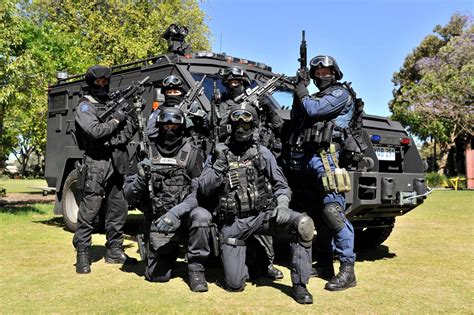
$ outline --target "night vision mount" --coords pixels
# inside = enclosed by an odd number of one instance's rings
[[[163,38],[168,41],[168,52],[173,53],[180,55],[184,55],[191,50],[189,46],[185,41],[185,37],[188,35],[188,31],[187,27],[175,24],[171,24],[165,31],[162,35],[162,39]]]

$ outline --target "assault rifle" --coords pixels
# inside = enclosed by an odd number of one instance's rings
[[[254,105],[258,99],[266,94],[272,94],[275,89],[275,87],[279,80],[281,80],[286,76],[282,73],[281,75],[274,77],[268,80],[265,84],[261,86],[257,86],[252,89],[248,89],[242,94],[238,96],[234,99],[235,102],[240,104],[244,106],[249,105]]]
[[[143,86],[149,79],[149,75],[135,85],[133,83],[128,87],[121,91],[117,91],[111,94],[112,100],[106,103],[107,110],[99,115],[99,120],[103,122],[109,120],[113,113],[119,110],[129,113],[134,109],[130,105],[127,101],[128,98],[138,96],[142,94],[145,90]]]
[[[190,114],[196,116],[203,117],[205,113],[204,112],[203,110],[199,109],[196,111],[191,111],[191,107],[197,97],[203,94],[204,90],[203,85],[204,80],[206,79],[207,75],[204,75],[200,81],[196,82],[195,83],[193,87],[185,94],[183,101],[177,106],[186,114]]]
[[[217,87],[217,85],[216,81],[214,81],[213,86],[213,97],[211,103],[211,113],[210,118],[211,126],[212,140],[215,146],[219,141],[219,136],[220,132],[219,131],[217,106],[221,99],[220,91]]]
[[[300,56],[298,60],[300,64],[300,68],[298,70],[297,81],[298,83],[302,81],[307,87],[309,84],[309,74],[307,66],[307,46],[305,38],[305,32],[303,29],[302,34],[302,38],[300,46]]]

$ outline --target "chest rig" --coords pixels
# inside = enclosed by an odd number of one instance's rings
[[[247,151],[243,157],[236,156],[229,152],[228,157],[229,169],[225,176],[224,189],[220,199],[220,208],[219,215],[222,219],[226,216],[235,216],[239,218],[244,218],[266,210],[273,200],[271,191],[271,187],[264,175],[265,163],[256,145],[254,145]]]
[[[155,147],[152,147],[152,154],[153,152],[151,175],[154,191],[154,196],[152,197],[153,215],[160,216],[168,211],[173,207],[182,202],[185,197],[191,192],[191,179],[189,175],[190,170],[195,163],[196,151],[191,143],[186,143],[178,152],[177,154],[171,157],[165,157],[161,155]]]

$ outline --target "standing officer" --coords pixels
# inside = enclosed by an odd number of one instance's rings
[[[185,136],[186,126],[184,114],[179,108],[171,107],[162,107],[156,117],[157,138],[153,138],[150,150],[152,161],[144,159],[137,164],[137,173],[127,176],[124,188],[125,197],[132,204],[139,204],[139,208],[143,210],[145,219],[146,266],[145,273],[146,280],[153,282],[167,282],[170,278],[173,265],[178,257],[180,238],[189,234],[187,257],[190,289],[195,292],[204,292],[208,290],[204,274],[204,264],[210,252],[209,243],[209,227],[211,220],[211,215],[206,209],[198,207],[196,197],[197,181],[192,189],[192,179],[198,177],[201,173],[204,161],[204,155],[201,149],[195,145],[193,139]],[[148,188],[148,180],[151,180],[152,190]]]
[[[228,118],[230,110],[239,104],[233,100],[241,95],[250,85],[250,79],[247,73],[241,68],[233,66],[225,69],[222,78],[222,83],[226,89],[226,93],[223,94],[221,103],[218,105],[219,129],[219,135],[220,141],[225,141],[229,135],[228,125]],[[260,120],[258,125],[255,129],[256,133],[255,138],[257,138],[259,144],[265,146],[271,150],[275,155],[279,155],[281,150],[281,143],[277,136],[280,132],[284,122],[271,105],[270,100],[266,97],[259,99],[259,109],[255,106],[260,113]],[[273,244],[273,237],[269,235],[255,235],[254,237],[263,248],[268,259],[264,262],[266,270],[266,276],[275,279],[283,279],[283,273],[273,265],[275,254]]]
[[[303,304],[311,304],[313,300],[306,287],[311,273],[311,246],[314,233],[314,224],[309,216],[288,209],[291,193],[286,180],[274,157],[268,149],[256,143],[253,136],[254,130],[258,124],[258,114],[253,106],[236,105],[229,113],[228,120],[231,126],[231,135],[227,142],[218,144],[213,155],[209,159],[198,181],[198,199],[200,204],[210,209],[215,209],[214,216],[220,232],[221,254],[224,272],[225,288],[232,292],[242,291],[249,276],[246,264],[246,240],[254,234],[272,234],[283,232],[290,234],[291,256],[291,275],[294,297],[297,302]]]
[[[298,84],[295,91],[297,101],[292,116],[292,120],[298,120],[301,126],[299,137],[293,137],[300,143],[291,145],[303,146],[305,152],[310,154],[309,161],[309,168],[316,184],[316,190],[322,198],[322,209],[315,210],[314,214],[317,233],[316,241],[317,267],[318,276],[329,279],[325,286],[326,290],[337,291],[356,286],[356,280],[354,272],[355,255],[354,250],[354,231],[352,225],[345,215],[345,204],[344,189],[339,189],[335,186],[340,178],[335,170],[338,166],[337,161],[341,144],[343,143],[344,131],[349,126],[355,109],[354,98],[346,87],[338,81],[344,76],[334,58],[326,55],[320,55],[313,58],[310,62],[310,77],[320,91],[311,97],[303,81]],[[340,261],[339,273],[334,276],[334,270],[332,261],[333,253],[331,244],[332,239]],[[315,191],[309,191],[308,195],[314,195]]]
[[[129,157],[126,145],[133,133],[132,123],[127,120],[127,114],[120,110],[115,112],[110,120],[104,122],[99,119],[99,115],[107,109],[105,105],[109,99],[109,81],[112,69],[96,64],[88,69],[85,76],[89,94],[84,96],[76,108],[76,132],[81,149],[85,151],[82,163],[78,169],[78,181],[82,194],[78,217],[78,227],[73,239],[73,244],[77,251],[76,272],[81,274],[90,273],[89,247],[91,246],[91,237],[94,221],[103,205],[106,207],[105,223],[106,239],[106,252],[105,259],[106,263],[136,263],[135,259],[127,256],[123,250],[123,227],[127,216],[128,206],[122,194],[123,176],[127,170]]]

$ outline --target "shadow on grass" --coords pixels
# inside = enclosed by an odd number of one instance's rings
[[[360,262],[367,261],[373,261],[385,259],[389,259],[397,257],[396,253],[391,253],[388,247],[384,245],[380,245],[375,248],[367,249],[358,249],[357,252],[356,261]]]
[[[46,210],[38,209],[36,206],[32,205],[23,205],[17,204],[19,205],[10,205],[4,206],[0,208],[0,213],[3,213],[17,215],[23,215],[32,213],[39,214],[46,214],[49,212]]]

